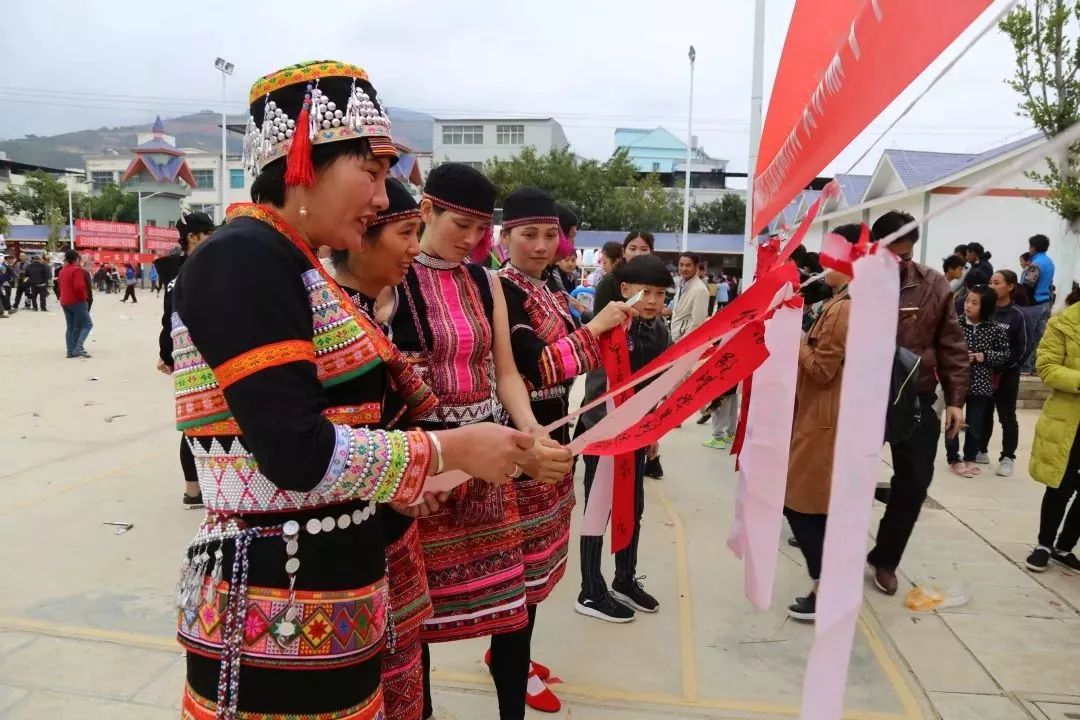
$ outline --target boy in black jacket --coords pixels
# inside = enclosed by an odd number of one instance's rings
[[[616,553],[616,573],[610,592],[602,574],[603,536],[582,536],[580,540],[582,585],[575,609],[578,613],[615,623],[630,622],[635,616],[634,609],[652,613],[658,610],[660,603],[646,591],[636,576],[637,554],[644,500],[644,476],[646,448],[634,452],[635,484],[634,500],[635,522],[630,546]],[[623,299],[628,299],[641,292],[643,297],[634,306],[640,315],[633,321],[628,334],[630,367],[632,372],[639,370],[668,348],[670,339],[666,325],[660,316],[665,304],[666,291],[672,284],[672,279],[662,260],[651,254],[636,257],[615,272]],[[587,373],[585,403],[607,391],[605,370],[600,369]],[[575,437],[596,424],[607,412],[602,404],[582,415],[575,430]],[[587,505],[598,463],[598,457],[586,455],[585,460],[585,499]]]

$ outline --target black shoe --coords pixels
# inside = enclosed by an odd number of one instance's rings
[[[182,502],[185,509],[200,509],[204,508],[203,498],[201,493],[195,496],[190,496],[185,491]]]
[[[696,424],[703,425],[707,423],[711,420],[712,415],[710,412],[702,413],[696,422]]]
[[[645,591],[639,579],[635,578],[631,583],[615,580],[612,585],[612,593],[616,599],[637,610],[648,613],[656,613],[659,608],[659,603],[655,598]]]
[[[1037,547],[1028,557],[1025,562],[1026,566],[1031,570],[1035,572],[1042,572],[1046,570],[1048,566],[1051,556],[1051,552],[1041,547]]]
[[[577,613],[609,622],[621,624],[631,622],[635,617],[635,612],[630,608],[614,599],[611,595],[606,593],[598,597],[590,597],[581,592],[574,607]]]
[[[794,548],[799,548],[799,544],[796,538],[795,537],[791,537],[788,541],[788,545]]]
[[[662,479],[664,474],[659,455],[654,458],[646,460],[644,468],[644,475],[656,479]]]
[[[811,592],[808,596],[796,598],[793,604],[788,607],[788,615],[793,619],[806,622],[814,622],[816,618],[816,592]]]
[[[1074,553],[1055,550],[1051,557],[1053,562],[1076,572],[1080,573],[1080,561]]]

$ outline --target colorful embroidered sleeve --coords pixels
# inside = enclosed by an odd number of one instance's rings
[[[598,342],[591,332],[583,327],[568,334],[564,319],[556,313],[543,311],[537,307],[531,314],[526,306],[528,302],[517,287],[505,293],[514,358],[519,372],[525,380],[530,390],[552,387],[598,367],[601,361]]]
[[[282,490],[319,493],[338,498],[350,496],[380,501],[413,499],[418,494],[431,460],[427,437],[397,432],[375,434],[334,424],[322,415],[329,401],[318,375],[314,350],[313,307],[302,275],[311,268],[304,256],[274,230],[256,220],[242,218],[232,221],[188,259],[174,290],[174,308],[212,381],[230,416],[242,432],[244,444],[257,461],[261,474]]]

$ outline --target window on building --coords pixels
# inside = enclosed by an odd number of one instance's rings
[[[194,186],[198,189],[214,189],[215,185],[214,178],[215,174],[215,170],[211,169],[197,169],[193,171],[193,175],[196,185]]]
[[[190,212],[202,212],[208,214],[212,219],[215,214],[216,204],[192,204],[190,207]]]
[[[497,144],[502,145],[524,145],[524,125],[501,124],[496,126],[497,132]]]
[[[661,166],[660,162],[653,162],[652,165],[652,171],[655,172],[659,172]]]
[[[444,125],[442,134],[443,144],[452,145],[478,145],[483,144],[483,125]]]
[[[100,191],[106,186],[115,182],[114,177],[114,173],[111,171],[91,171],[91,185],[93,191]]]
[[[230,187],[232,189],[244,189],[244,170],[242,169],[229,169]]]

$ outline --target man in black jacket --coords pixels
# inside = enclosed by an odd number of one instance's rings
[[[980,285],[988,285],[995,270],[990,262],[991,254],[986,251],[980,243],[974,242],[967,245],[967,257],[970,267],[965,278],[965,287],[970,288]]]
[[[46,262],[44,256],[37,256],[26,268],[26,275],[29,287],[29,293],[34,311],[47,311],[48,289],[52,274],[50,266]]]
[[[170,376],[173,370],[172,313],[172,294],[184,260],[211,234],[215,227],[208,215],[200,212],[182,216],[176,225],[180,235],[180,246],[183,252],[175,274],[167,278],[159,265],[159,277],[165,288],[163,300],[163,311],[159,336],[159,358],[156,369]],[[182,502],[186,509],[199,509],[204,506],[198,483],[194,459],[190,449],[182,434],[180,448],[180,458],[186,486]]]

